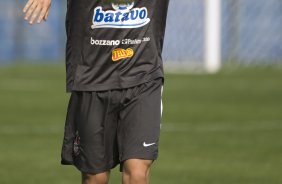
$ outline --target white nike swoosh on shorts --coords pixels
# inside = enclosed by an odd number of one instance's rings
[[[145,147],[147,147],[157,144],[155,143],[151,143],[147,144],[146,142],[143,142],[143,146]]]

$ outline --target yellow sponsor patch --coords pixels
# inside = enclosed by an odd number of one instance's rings
[[[119,48],[117,48],[113,50],[112,53],[112,59],[114,62],[120,60],[120,59],[131,58],[134,54],[134,53],[133,49],[129,48],[125,49]]]

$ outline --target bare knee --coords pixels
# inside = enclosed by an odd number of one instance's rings
[[[131,171],[127,171],[123,174],[127,175],[128,179],[132,182],[131,183],[133,182],[134,183],[140,183],[142,181],[147,181],[148,174],[146,174],[148,173],[143,171],[137,170],[129,170]]]
[[[82,184],[107,184],[109,180],[109,174],[111,173],[107,172],[103,172],[105,173],[93,174],[82,173]]]
[[[149,175],[150,167],[152,163],[152,161],[148,160],[141,160],[135,159],[131,159],[126,161],[125,160],[123,171],[123,184],[148,184],[149,182]]]

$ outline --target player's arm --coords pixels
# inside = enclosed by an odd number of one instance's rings
[[[25,14],[25,20],[29,21],[30,24],[32,24],[36,21],[38,22],[36,23],[41,23],[43,19],[44,20],[46,21],[48,17],[50,8],[51,6],[51,1],[53,0],[28,0],[28,1],[25,6],[23,10],[23,11]]]

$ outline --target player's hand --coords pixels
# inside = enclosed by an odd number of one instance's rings
[[[23,10],[23,11],[25,14],[25,20],[29,21],[30,24],[32,24],[36,21],[38,22],[36,23],[41,23],[43,19],[44,20],[46,21],[48,17],[50,8],[51,6],[51,0],[28,0],[28,1],[25,6]]]

